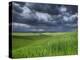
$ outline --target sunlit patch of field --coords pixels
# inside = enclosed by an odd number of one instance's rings
[[[50,56],[54,56],[69,55],[76,55],[77,53],[78,46],[76,45],[78,45],[77,32],[61,32],[53,33],[55,32],[50,33],[46,32],[48,33],[13,33],[12,36],[12,57],[15,58],[22,58],[31,57],[35,57]]]

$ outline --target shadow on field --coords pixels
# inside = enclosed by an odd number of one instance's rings
[[[37,35],[25,36],[14,36],[14,35],[11,37],[18,39],[23,39],[32,40],[42,38],[40,39],[45,38],[52,37],[50,35],[40,34],[41,35]]]

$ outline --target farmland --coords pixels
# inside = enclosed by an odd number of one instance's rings
[[[48,33],[12,33],[12,57],[15,58],[22,58],[37,57],[51,56],[55,56],[70,55],[76,55],[77,53],[78,46],[76,45],[78,45],[77,32],[55,32],[57,33],[53,32],[52,33],[46,32]]]

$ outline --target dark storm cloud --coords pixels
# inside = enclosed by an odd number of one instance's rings
[[[77,6],[65,5],[46,4],[36,3],[26,3],[22,2],[24,3],[20,2],[19,3],[17,2],[13,2],[13,10],[12,8],[13,12],[12,10],[13,18],[13,30],[16,31],[73,31],[76,27],[77,29],[77,19],[78,21],[77,17],[78,19],[77,12],[78,14],[77,10]]]
[[[78,7],[76,6],[67,6],[68,10],[68,12],[72,13],[70,14],[76,14],[74,13],[78,12]]]
[[[14,10],[20,13],[23,11],[22,8],[21,6],[20,8],[20,5],[16,3],[13,2],[12,5],[13,3],[12,10]]]
[[[22,18],[23,17],[19,14],[23,12],[23,10],[18,3],[13,2],[12,5],[12,20],[13,22],[17,22],[21,20]]]
[[[56,4],[52,5],[54,4],[50,4],[38,3],[26,3],[25,5],[31,9],[31,10],[40,11],[38,12],[43,12],[56,15],[59,14],[59,10],[57,9],[64,8],[66,7],[68,12],[73,14],[77,12],[78,12],[78,7],[74,5],[73,6],[71,5],[64,5]],[[54,11],[54,12],[53,13],[53,11]]]
[[[31,31],[35,31],[33,32],[38,31],[43,31],[45,30],[41,28],[37,28],[34,26],[29,25],[27,24],[17,23],[13,22],[15,23],[12,23],[12,30],[15,31],[20,32]],[[38,25],[37,27],[39,27]]]
[[[13,11],[12,20],[14,22],[19,22],[19,21],[23,19],[21,17],[23,16],[19,15],[21,14],[15,11]]]
[[[15,3],[20,5],[20,7],[24,7],[25,3],[26,2],[15,2]]]
[[[40,12],[52,14],[57,15],[59,13],[57,9],[57,5],[48,4],[36,3],[37,4],[31,3],[27,3],[24,5],[28,6],[31,10]],[[53,11],[54,11],[54,12],[53,13]]]

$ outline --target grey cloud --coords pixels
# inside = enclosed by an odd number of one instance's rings
[[[20,6],[19,4],[15,3],[13,3],[12,10],[16,10],[14,11],[21,13],[23,10]]]
[[[77,24],[65,24],[66,27],[77,28]]]
[[[31,31],[35,31],[33,32],[38,31],[43,31],[45,30],[40,28],[38,29],[34,27],[36,26],[31,26],[27,24],[17,23],[12,23],[12,28],[13,32],[17,32],[15,31],[20,32]]]
[[[45,13],[54,14],[58,14],[58,10],[56,9],[56,5],[51,6],[53,5],[51,4],[45,4],[39,3],[33,4],[35,3],[26,3],[26,6],[30,8],[32,11],[36,11]],[[53,12],[54,11],[56,12]]]
[[[14,32],[32,32],[30,31],[34,32],[38,32],[51,31],[55,31],[56,33],[56,31],[60,32],[65,31],[71,31],[74,30],[72,31],[76,30],[74,28],[66,27],[66,28],[61,26],[55,27],[50,27],[44,28],[40,27],[42,28],[36,28],[40,26],[35,27],[34,25],[33,27],[29,25],[20,23],[14,23],[12,24],[13,28],[12,28]],[[45,27],[46,27],[46,26],[45,25]]]
[[[13,30],[28,31],[70,31],[75,29],[73,28],[77,28],[77,19],[78,21],[77,17],[78,19],[77,14],[76,10],[74,14],[70,13],[71,9],[70,12],[68,8],[70,6],[64,5],[66,6],[62,5],[57,5],[47,4],[33,3],[27,3],[23,4],[25,3],[22,4],[17,2],[18,3],[13,4],[14,8],[13,6],[13,14],[12,12],[13,16],[13,22],[11,23],[18,23],[18,25],[14,24],[13,27],[14,29]],[[27,25],[31,26],[28,28]]]
[[[25,7],[23,6],[27,3],[23,2],[18,2],[14,1],[14,3],[19,4],[20,7]]]

